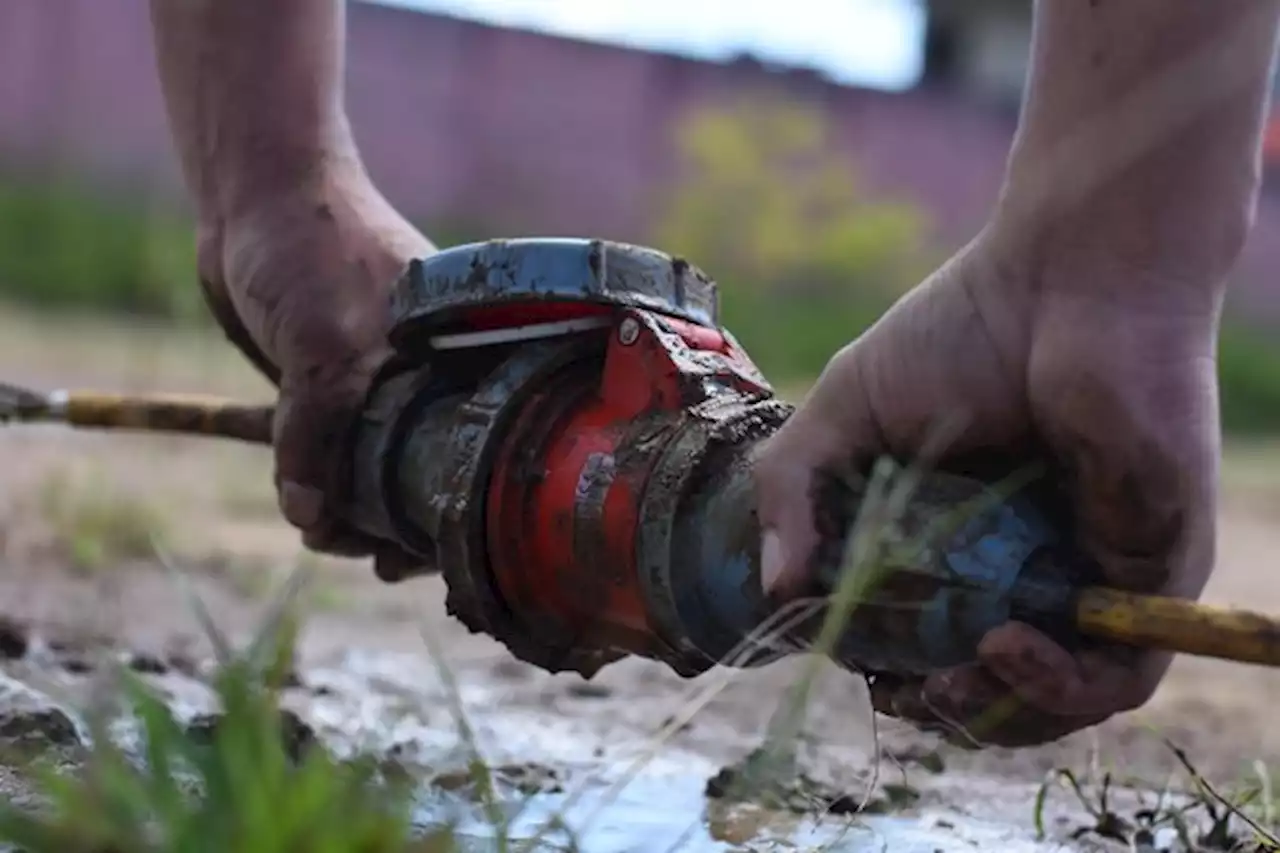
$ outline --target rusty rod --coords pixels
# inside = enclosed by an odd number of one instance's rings
[[[78,428],[162,432],[231,439],[256,444],[271,444],[274,406],[245,403],[214,396],[186,394],[121,394],[79,390],[60,390],[46,392],[0,383],[0,422],[37,423],[59,423]]]
[[[1079,592],[1075,609],[1075,624],[1082,635],[1127,645],[1280,668],[1280,619],[1255,612],[1166,597],[1134,594],[1108,588],[1090,587]]]
[[[1085,636],[1140,647],[1269,666],[1280,667],[1280,619],[1266,615],[1166,597],[1139,595],[1101,587],[1089,587],[1079,592],[1074,615],[1075,628]],[[122,394],[77,390],[45,392],[0,383],[0,422],[59,423],[78,428],[162,432],[224,438],[265,445],[271,443],[274,406],[239,402],[219,397],[187,394]]]

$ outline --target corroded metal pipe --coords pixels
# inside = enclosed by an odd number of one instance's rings
[[[349,521],[420,556],[423,571],[441,571],[448,585],[447,609],[471,628],[498,638],[518,657],[549,670],[573,670],[588,676],[620,656],[645,655],[691,677],[720,662],[778,613],[761,592],[758,525],[751,471],[755,450],[792,414],[730,334],[718,326],[715,283],[686,261],[641,247],[582,240],[521,240],[461,246],[413,264],[394,292],[396,357],[378,378],[354,436]],[[868,509],[867,484],[856,477],[826,476],[815,496],[824,543],[814,560],[814,614],[735,661],[743,667],[764,663],[812,642],[827,611],[822,604],[857,571],[861,592],[831,654],[843,666],[860,671],[919,674],[973,660],[983,633],[1012,619],[1034,624],[1071,646],[1097,639],[1280,667],[1280,622],[1269,617],[1108,590],[1035,500],[970,479],[936,472],[923,477],[908,502],[869,531],[877,546],[850,548],[849,532]],[[79,427],[177,432],[269,443],[272,409],[205,398],[64,392],[48,395],[0,385],[0,420],[64,422]],[[850,564],[851,550],[867,558]]]

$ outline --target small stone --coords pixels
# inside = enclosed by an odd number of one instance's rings
[[[602,684],[586,681],[572,683],[568,686],[567,691],[572,697],[587,699],[602,699],[611,697],[613,693],[612,689]]]
[[[715,774],[707,780],[704,790],[704,795],[711,799],[725,799],[736,785],[739,774],[735,768],[726,766],[722,768]]]
[[[498,766],[488,770],[489,778],[492,783],[499,783],[526,797],[541,794],[552,794],[563,793],[564,787],[555,769],[539,764],[531,763]],[[431,778],[430,785],[441,790],[458,793],[476,792],[480,778],[472,768],[461,768],[437,774]]]
[[[294,712],[283,708],[280,712],[281,718],[281,734],[287,753],[295,760],[300,760],[309,749],[316,745],[317,740],[314,730]]]
[[[203,675],[199,661],[194,657],[183,652],[173,652],[168,654],[163,662],[168,667],[183,675],[199,680]]]
[[[506,765],[495,768],[492,773],[496,778],[514,787],[516,791],[526,796],[563,793],[564,789],[556,770],[548,766],[536,763]]]
[[[206,713],[193,716],[188,722],[185,728],[188,735],[194,740],[210,744],[216,736],[218,728],[222,718],[221,714]]]
[[[68,673],[76,675],[82,675],[90,673],[94,671],[94,666],[92,662],[82,657],[75,656],[63,657],[60,662],[63,669]]]
[[[0,740],[14,742],[37,743],[50,746],[81,746],[82,741],[79,729],[71,716],[50,698],[20,682],[0,674]]]
[[[515,681],[528,679],[530,670],[528,665],[512,658],[504,658],[499,660],[492,665],[492,673],[496,678]]]
[[[16,660],[25,657],[30,646],[29,630],[26,626],[6,617],[0,617],[0,657],[12,660]]]
[[[170,668],[166,662],[157,656],[149,653],[135,651],[128,656],[128,665],[131,670],[144,674],[162,675],[167,673]]]
[[[313,729],[294,712],[287,709],[279,709],[281,739],[285,750],[291,760],[298,761],[305,755],[308,750],[317,744],[317,738]],[[218,728],[224,716],[220,713],[196,715],[186,726],[186,730],[191,737],[206,743],[211,743],[217,735]]]

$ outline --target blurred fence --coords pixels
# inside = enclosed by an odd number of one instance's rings
[[[866,328],[902,293],[935,266],[946,254],[931,240],[929,219],[917,206],[865,191],[847,155],[831,144],[823,114],[787,100],[761,95],[693,112],[678,128],[675,142],[682,168],[662,190],[650,243],[690,259],[720,281],[724,322],[778,384],[812,380],[835,350]],[[96,192],[65,178],[0,173],[0,299],[52,309],[142,314],[187,324],[209,321],[195,280],[192,224],[171,206],[148,203],[146,195]],[[1232,433],[1280,433],[1280,344],[1227,320],[1219,344],[1224,426]],[[434,222],[418,223],[440,246],[488,236],[483,223]]]
[[[756,99],[695,114],[681,129],[678,141],[687,172],[669,191],[655,241],[694,260],[721,282],[724,321],[772,379],[782,382],[808,380],[819,374],[829,355],[872,323],[899,295],[926,275],[945,256],[929,238],[929,223],[922,209],[862,192],[858,174],[835,146],[827,144],[829,134],[821,113],[800,108],[785,100]],[[1280,433],[1280,339],[1227,318],[1218,344],[1223,428],[1234,435]]]
[[[832,353],[878,317],[896,297],[929,272],[941,255],[928,239],[929,221],[919,206],[864,192],[858,171],[831,143],[830,130],[821,113],[785,99],[757,96],[694,113],[678,130],[676,143],[684,167],[659,206],[653,242],[698,264],[720,282],[724,322],[775,381],[803,381],[815,377]]]

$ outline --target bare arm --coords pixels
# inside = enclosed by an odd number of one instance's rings
[[[1225,281],[1252,222],[1260,184],[1260,148],[1280,12],[1279,0],[1037,0],[1031,76],[1001,200],[990,227],[833,358],[807,398],[760,455],[755,469],[762,534],[762,578],[777,578],[775,590],[803,590],[809,556],[818,542],[810,500],[813,472],[879,456],[945,455],[958,464],[999,460],[1011,471],[1035,458],[1046,462],[1065,504],[1045,507],[1064,523],[1069,542],[1097,563],[1104,583],[1122,589],[1194,598],[1203,588],[1215,558],[1220,427],[1214,346]],[[973,723],[981,721],[981,740],[1014,747],[1049,742],[1147,702],[1167,670],[1169,654],[1097,647],[1072,653],[1022,622],[1014,621],[986,633],[977,650],[978,663],[917,678],[881,678],[872,689],[876,709],[974,741]]]
[[[1000,216],[1022,240],[1030,233],[1042,248],[1070,256],[1074,266],[1089,258],[1155,274],[1151,281],[1179,280],[1189,284],[1219,286],[1238,254],[1253,218],[1260,181],[1260,148],[1270,89],[1280,7],[1276,0],[1037,0],[1031,69],[1022,120],[1012,153]]]
[[[337,0],[152,0],[151,11],[161,80],[172,129],[187,182],[205,222],[235,215],[258,199],[295,188],[331,162],[358,159],[343,106],[345,2]]]
[[[343,104],[345,10],[344,0],[152,0],[151,9],[158,64],[172,131],[190,193],[197,204],[197,272],[210,309],[230,339],[279,389],[275,425],[275,477],[282,513],[300,532],[310,549],[347,555],[376,553],[381,576],[401,578],[416,559],[361,534],[346,523],[347,482],[345,438],[363,406],[372,377],[387,355],[388,293],[411,259],[430,254],[435,248],[376,188],[360,162]]]

